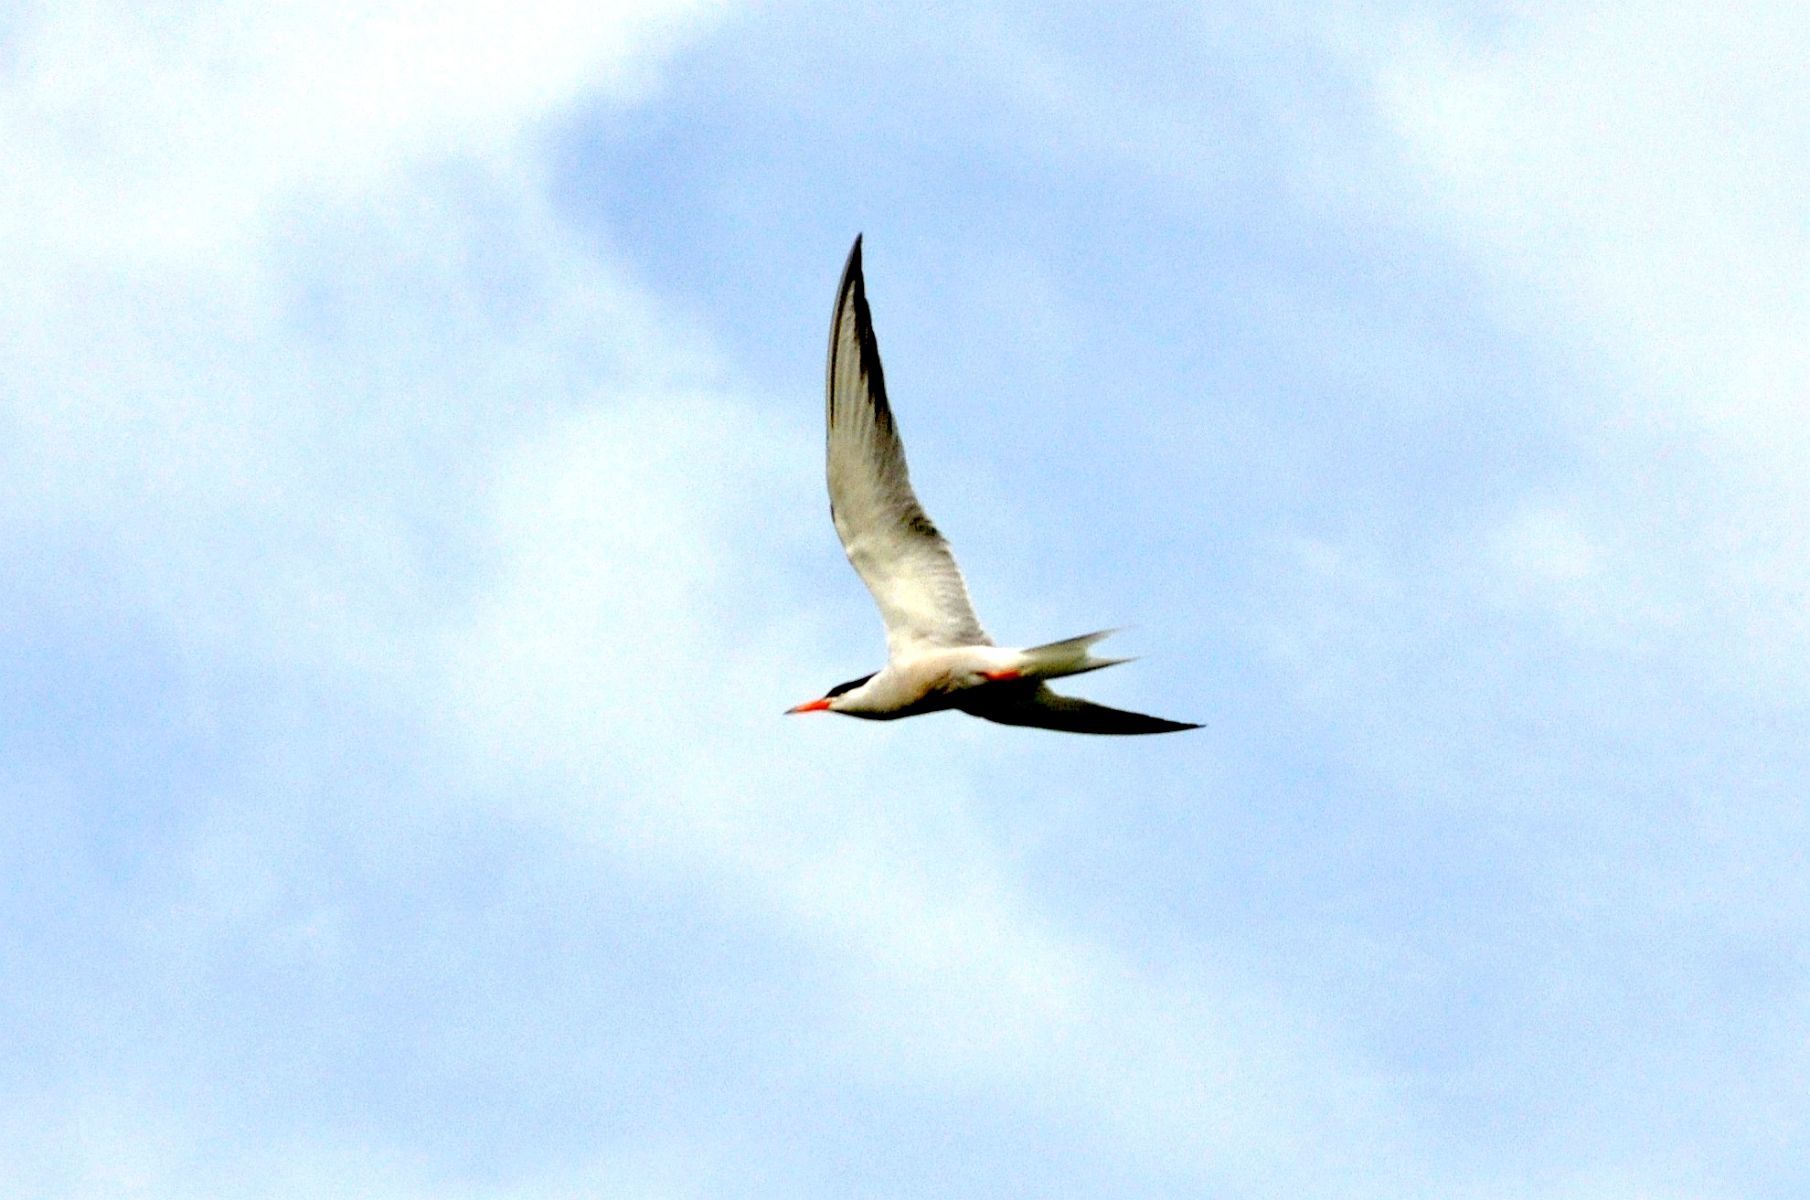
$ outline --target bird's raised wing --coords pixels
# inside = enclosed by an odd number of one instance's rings
[[[847,556],[874,597],[885,624],[890,655],[915,648],[992,644],[976,618],[961,574],[948,545],[922,509],[910,485],[905,455],[889,405],[862,274],[861,239],[857,236],[841,280],[831,326],[827,375],[827,471],[832,517]]]
[[[1118,709],[1055,693],[1043,683],[1022,685],[992,685],[976,690],[973,699],[961,706],[968,713],[997,723],[1044,728],[1067,732],[1106,735],[1135,735],[1171,732],[1200,728],[1198,724],[1180,722]]]

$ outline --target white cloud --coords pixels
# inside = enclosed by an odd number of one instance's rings
[[[451,794],[568,834],[606,869],[679,879],[788,943],[828,995],[800,1042],[801,1071],[991,1099],[1162,1175],[1258,1194],[1400,1194],[1416,1176],[1398,1092],[1363,1077],[1363,1053],[1231,966],[1177,964],[1067,928],[1016,868],[990,803],[1040,770],[1031,743],[943,723],[894,730],[780,717],[782,681],[825,684],[828,635],[799,595],[792,556],[836,557],[822,513],[813,408],[782,420],[729,390],[702,339],[677,329],[546,210],[534,146],[540,121],[586,100],[632,101],[702,7],[391,7],[328,30],[294,7],[207,8],[176,19],[93,6],[33,11],[0,103],[0,133],[33,149],[0,186],[0,254],[24,284],[12,312],[0,529],[12,552],[67,539],[102,561],[102,584],[203,665],[309,677],[328,703],[400,711],[422,735],[417,766]],[[1624,611],[1635,538],[1595,496],[1556,492],[1510,508],[1462,562],[1479,586],[1546,610]],[[1353,659],[1331,653],[1417,594],[1360,548],[1303,545],[1317,623],[1287,649],[1332,692],[1397,649],[1388,631]],[[1414,123],[1515,86],[1518,59],[1458,71],[1436,47],[1389,84],[1435,178],[1486,170],[1488,142]],[[147,1105],[101,1114],[85,1169],[151,1194],[180,1194],[206,1150]],[[1616,206],[1577,215],[1533,168],[1507,168],[1520,219],[1447,196],[1453,218],[1493,247],[1505,279],[1556,230],[1588,249]],[[288,1194],[345,1194],[368,1149],[276,1148],[249,1158]],[[192,831],[198,903],[243,902],[235,842]],[[658,1155],[579,1181],[597,1191],[690,1194],[696,1180]],[[321,905],[278,914],[283,953],[328,955],[350,916]],[[1565,261],[1565,293],[1580,312],[1615,313],[1618,279]],[[512,313],[473,278],[487,253],[513,264]],[[289,747],[282,768],[327,770],[333,746]],[[380,1169],[394,1195],[424,1194],[413,1166]],[[521,1183],[524,1197],[572,1191],[564,1177]],[[1536,122],[1539,96],[1499,105],[1515,121]],[[1654,307],[1642,328],[1695,320]],[[849,578],[837,605],[863,603]]]
[[[1810,163],[1799,113],[1810,98],[1810,23],[1799,6],[1752,3],[1706,9],[1638,1],[1604,6],[1502,6],[1473,26],[1419,21],[1368,63],[1400,172],[1380,175],[1364,217],[1439,239],[1527,363],[1528,460],[1502,469],[1521,489],[1463,510],[1426,540],[1364,534],[1284,552],[1274,650],[1301,682],[1305,705],[1334,713],[1324,745],[1401,812],[1455,811],[1504,855],[1527,906],[1588,915],[1556,932],[1557,954],[1490,946],[1491,1002],[1509,1007],[1519,995],[1545,1014],[1501,1076],[1502,1090],[1558,1127],[1571,1113],[1573,1176],[1553,1175],[1555,1195],[1757,1194],[1785,1160],[1756,1124],[1803,1126],[1802,1099],[1779,1079],[1803,1064],[1803,1038],[1752,1013],[1793,1003],[1792,955],[1809,915],[1800,875],[1776,848],[1804,840],[1802,725],[1810,654],[1810,461],[1804,423],[1810,237],[1799,210]],[[1594,1030],[1563,1058],[1544,1041],[1572,1019]],[[1607,1048],[1604,1067],[1572,1078],[1585,1042]],[[1436,505],[1444,492],[1436,478],[1412,499]],[[1379,517],[1418,531],[1426,525],[1379,508]],[[1593,1124],[1586,1113],[1612,1107],[1623,1120]]]
[[[400,0],[330,9],[307,3],[212,3],[153,7],[80,0],[31,6],[13,21],[10,65],[0,103],[0,131],[14,152],[0,191],[0,246],[111,261],[219,260],[244,254],[280,205],[319,203],[399,182],[400,173],[449,155],[507,156],[538,121],[587,97],[627,102],[649,88],[665,55],[718,6],[706,0],[643,0],[627,4],[466,0],[448,6]]]
[[[758,1185],[750,1187],[750,1170],[734,1166],[727,1147],[676,1137],[601,1147],[557,1171],[487,1186],[450,1182],[444,1169],[387,1145],[380,1129],[365,1141],[349,1134],[311,1131],[220,1153],[224,1131],[175,1108],[168,1096],[94,1092],[73,1104],[51,1093],[35,1097],[33,1105],[0,1106],[0,1168],[18,1194],[84,1200],[243,1200],[278,1197],[294,1200],[339,1200],[350,1195],[377,1200],[565,1200],[604,1195],[631,1200],[691,1200],[732,1190],[751,1195],[768,1194]]]
[[[705,368],[687,339],[658,333],[647,300],[596,261],[545,209],[530,164],[533,127],[588,96],[624,103],[648,85],[661,59],[706,12],[702,5],[364,5],[342,19],[307,5],[215,4],[178,9],[96,4],[46,5],[17,16],[9,71],[0,80],[0,128],[17,151],[0,187],[0,264],[15,283],[7,307],[0,529],[26,548],[44,539],[101,538],[126,569],[108,572],[189,635],[318,651],[317,663],[406,653],[378,641],[426,585],[416,527],[447,503],[433,494],[467,430],[485,425],[501,433],[523,396],[551,409],[606,381],[695,376]],[[487,300],[473,270],[486,253],[508,258],[528,319]],[[323,306],[364,340],[352,350],[311,326]]]
[[[0,188],[0,262],[26,283],[3,319],[11,344],[0,532],[21,562],[53,542],[91,559],[107,610],[187,657],[198,703],[226,703],[208,681],[234,671],[318,690],[320,704],[401,714],[433,733],[418,767],[457,792],[568,831],[620,870],[659,871],[750,912],[829,969],[835,1017],[811,1070],[993,1095],[1015,1111],[1058,1111],[1067,1125],[1186,1177],[1251,1178],[1273,1170],[1298,1140],[1350,1150],[1317,1097],[1339,1093],[1339,1051],[1260,1000],[1229,1016],[1216,1002],[1241,987],[1203,977],[1169,985],[1040,913],[981,816],[976,783],[950,741],[781,720],[774,680],[832,677],[806,667],[822,634],[786,595],[790,547],[828,537],[817,476],[814,413],[777,423],[722,392],[709,357],[546,212],[533,148],[536,124],[586,97],[630,98],[699,7],[393,5],[329,26],[306,8],[218,5],[174,13],[97,5],[32,10],[0,93],[0,132],[26,150]],[[162,1098],[113,1104],[87,1096],[46,1151],[54,1186],[172,1195],[219,1168],[192,1130],[148,1115]],[[198,812],[188,829],[185,937],[261,912],[240,844]],[[334,1151],[303,1147],[288,1166],[281,1145],[248,1155],[288,1195],[334,1190],[346,1176]],[[328,955],[343,915],[321,906],[270,914],[280,955]],[[510,259],[527,317],[489,305],[471,265],[487,252]],[[331,771],[332,745],[270,747],[284,775]],[[397,1171],[389,1190],[411,1195],[413,1173]],[[67,583],[47,567],[43,595]]]
[[[1493,267],[1530,297],[1559,302],[1587,325],[1594,346],[1624,357],[1646,386],[1683,410],[1705,433],[1766,433],[1803,392],[1805,361],[1789,331],[1801,328],[1810,302],[1803,268],[1810,263],[1810,236],[1799,217],[1799,199],[1810,180],[1810,137],[1791,115],[1810,92],[1801,52],[1810,42],[1810,20],[1800,6],[1757,2],[1705,10],[1666,3],[1637,2],[1525,17],[1486,40],[1420,29],[1404,41],[1383,77],[1384,101],[1433,191],[1467,234],[1491,250]],[[1639,401],[1613,415],[1641,420]]]
[[[477,512],[466,497],[490,463],[580,404],[609,406],[713,373],[700,337],[666,326],[652,302],[547,210],[537,131],[582,103],[632,103],[711,10],[703,4],[365,5],[341,14],[306,5],[204,4],[181,8],[75,2],[12,13],[0,79],[0,136],[11,148],[0,190],[0,267],[13,282],[0,320],[0,545],[13,563],[0,620],[76,651],[54,686],[133,715],[126,741],[162,720],[200,734],[224,777],[185,762],[151,763],[149,779],[87,788],[83,762],[28,742],[59,801],[57,832],[74,840],[98,808],[152,806],[169,837],[138,846],[131,815],[120,835],[133,868],[82,902],[143,906],[136,912],[82,911],[143,954],[114,968],[153,994],[252,943],[284,972],[320,970],[351,920],[338,904],[283,895],[296,797],[342,772],[337,734],[287,714],[303,706],[343,721],[416,712],[445,617],[466,594],[462,563]],[[443,1179],[376,1126],[366,1144],[325,1145],[253,1115],[223,1114],[187,1071],[217,1053],[236,1063],[246,1050],[181,1004],[152,1032],[117,997],[83,995],[79,1008],[120,1024],[72,1071],[56,1064],[62,1047],[15,1039],[47,1067],[37,1085],[0,1096],[0,1175],[43,1195],[448,1195]],[[693,1170],[633,1165],[593,1171],[595,1192],[653,1196],[698,1194]],[[572,1194],[572,1178],[525,1182],[521,1196]],[[506,261],[509,294],[495,296],[484,271]],[[85,653],[127,666],[83,677]],[[80,719],[62,736],[109,743]],[[140,694],[139,664],[152,664],[156,695]],[[215,798],[222,777],[251,793]],[[65,952],[73,966],[94,947],[76,941]],[[157,1047],[119,1049],[137,1030]]]
[[[1625,552],[1599,562],[1627,599],[1600,606],[1605,620],[1684,617],[1733,674],[1761,678],[1780,695],[1797,695],[1810,654],[1810,622],[1800,598],[1810,587],[1810,430],[1801,417],[1810,379],[1802,332],[1810,323],[1810,232],[1800,212],[1810,177],[1810,136],[1794,115],[1810,103],[1810,19],[1799,5],[1755,1],[1712,9],[1646,1],[1517,14],[1484,32],[1416,25],[1379,67],[1382,106],[1439,217],[1496,281],[1516,323],[1560,341],[1580,357],[1576,380],[1599,383],[1554,414],[1577,432],[1595,492],[1564,518],[1578,544],[1617,545]],[[1511,516],[1497,540],[1514,541],[1525,516]]]
[[[1533,587],[1546,587],[1573,591],[1590,580],[1601,570],[1601,550],[1570,513],[1560,508],[1531,506],[1515,516],[1501,532],[1499,555],[1506,572]]]

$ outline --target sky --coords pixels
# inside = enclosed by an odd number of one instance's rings
[[[1120,1196],[1669,1200],[1800,1197],[1810,1185],[1810,431],[1809,12],[1789,3],[1459,3],[864,6],[684,1],[19,3],[0,10],[0,556],[0,1172],[18,1196],[398,1200]],[[1140,657],[1074,691],[1207,727],[1176,737],[1095,740],[940,716],[884,725],[782,711],[882,662],[878,617],[833,539],[822,482],[821,367],[836,277],[857,232],[891,391],[921,497],[960,555],[983,622],[1006,645],[1125,626],[1106,651]]]

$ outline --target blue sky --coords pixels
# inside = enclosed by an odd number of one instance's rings
[[[814,4],[217,4],[163,7],[21,4],[1,19],[0,334],[0,929],[0,1175],[52,1197],[1385,1196],[1655,1200],[1802,1195],[1810,1070],[1809,437],[1804,430],[1810,18],[1787,4],[1160,6],[1139,11],[991,4],[914,17]],[[1190,735],[1105,743],[942,717],[885,725],[777,714],[880,663],[880,627],[828,524],[821,465],[821,363],[835,277],[858,230],[889,379],[923,500],[955,543],[988,629],[1023,644],[1116,624],[1137,665],[1088,677],[1088,696],[1209,725]]]

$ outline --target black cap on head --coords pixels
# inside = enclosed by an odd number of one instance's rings
[[[840,695],[864,684],[875,676],[875,672],[863,677],[836,685],[826,693],[826,698]]]

